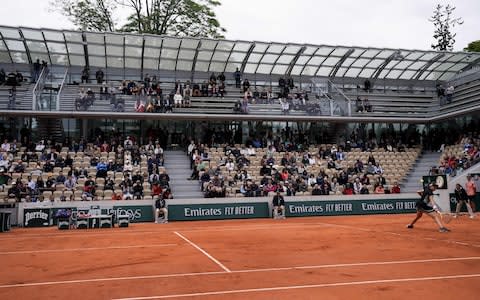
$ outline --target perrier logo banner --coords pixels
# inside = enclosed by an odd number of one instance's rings
[[[37,208],[35,209],[24,209],[24,226],[27,227],[38,227],[49,226],[51,221],[50,215],[50,211],[51,212],[49,208]]]

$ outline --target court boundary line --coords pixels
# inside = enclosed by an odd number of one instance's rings
[[[175,234],[185,241],[198,250],[219,266],[225,271],[228,273],[231,273],[231,270],[224,265],[219,261],[207,252],[197,245],[181,234],[179,232],[175,231],[174,232]]]
[[[28,283],[8,284],[0,285],[0,289],[7,288],[13,288],[37,286],[57,285],[66,284],[75,284],[95,282],[123,281],[132,280],[167,278],[198,276],[220,275],[248,273],[281,271],[322,268],[337,268],[355,266],[383,265],[394,264],[404,264],[419,263],[440,262],[459,261],[472,260],[480,260],[480,256],[476,257],[465,257],[445,258],[427,259],[419,260],[389,261],[373,262],[355,263],[331,264],[321,265],[284,267],[255,269],[235,270],[229,272],[221,271],[199,272],[168,274],[146,275],[123,277],[97,278],[72,280],[39,282]]]
[[[447,280],[452,279],[480,277],[480,274],[465,274],[441,276],[419,277],[402,278],[394,279],[381,279],[377,280],[355,281],[348,282],[326,283],[306,285],[281,286],[275,287],[231,290],[204,292],[185,294],[177,294],[154,296],[133,297],[125,298],[115,298],[112,300],[143,300],[156,299],[179,298],[206,296],[216,295],[235,294],[259,292],[279,291],[297,289],[321,288],[342,286],[363,285],[389,283],[398,283],[418,281]]]
[[[143,248],[166,247],[173,246],[177,246],[178,244],[171,243],[169,244],[151,244],[141,245],[123,246],[101,247],[79,248],[59,249],[37,250],[32,250],[12,251],[8,251],[0,252],[0,255],[6,255],[25,254],[48,253],[62,252],[81,251],[85,251],[108,250],[122,249]]]

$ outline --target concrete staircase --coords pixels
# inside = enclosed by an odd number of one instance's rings
[[[433,152],[426,152],[421,155],[417,160],[413,167],[413,169],[409,175],[406,182],[402,184],[402,192],[414,192],[422,188],[421,180],[423,175],[424,176],[428,175],[430,170],[432,166],[437,166],[438,164],[441,153]]]
[[[190,163],[189,159],[184,151],[176,150],[169,150],[164,152],[165,160],[165,167],[170,178],[170,185],[175,200],[176,199],[197,199],[204,198],[202,191],[201,193],[199,182],[196,180],[188,180],[192,172],[190,168]]]

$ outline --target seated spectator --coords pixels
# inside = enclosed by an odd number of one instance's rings
[[[167,206],[166,199],[161,196],[155,196],[154,201],[155,199],[155,223],[158,223],[159,218],[162,213],[163,215],[163,223],[168,223],[168,210]]]
[[[183,98],[181,94],[177,91],[174,96],[174,103],[176,108],[179,107],[183,107]]]
[[[323,195],[324,193],[318,184],[315,184],[313,187],[312,192],[311,190],[312,195]]]
[[[140,200],[142,199],[144,194],[143,192],[143,188],[142,184],[140,180],[137,180],[133,187],[133,195],[134,199]]]
[[[380,185],[377,185],[374,191],[375,194],[385,194],[385,190],[382,184],[378,184]]]
[[[391,194],[400,193],[400,186],[399,186],[397,181],[396,180],[391,188],[390,192]]]

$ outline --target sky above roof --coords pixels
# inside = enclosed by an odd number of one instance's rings
[[[433,10],[437,3],[456,5],[455,17],[463,17],[464,24],[453,29],[457,33],[455,50],[460,51],[474,40],[480,40],[480,0],[474,0],[364,0],[360,1],[342,0],[331,1],[321,0],[221,0],[222,5],[216,9],[217,16],[222,26],[227,29],[226,38],[235,40],[287,42],[297,43],[394,48],[429,50],[433,40],[432,36],[434,27],[427,19],[433,14]],[[0,25],[50,28],[57,29],[75,29],[74,25],[65,17],[53,11],[49,0],[18,0],[14,1],[2,1],[2,8],[0,12]],[[120,24],[125,16],[120,12],[117,18]]]

